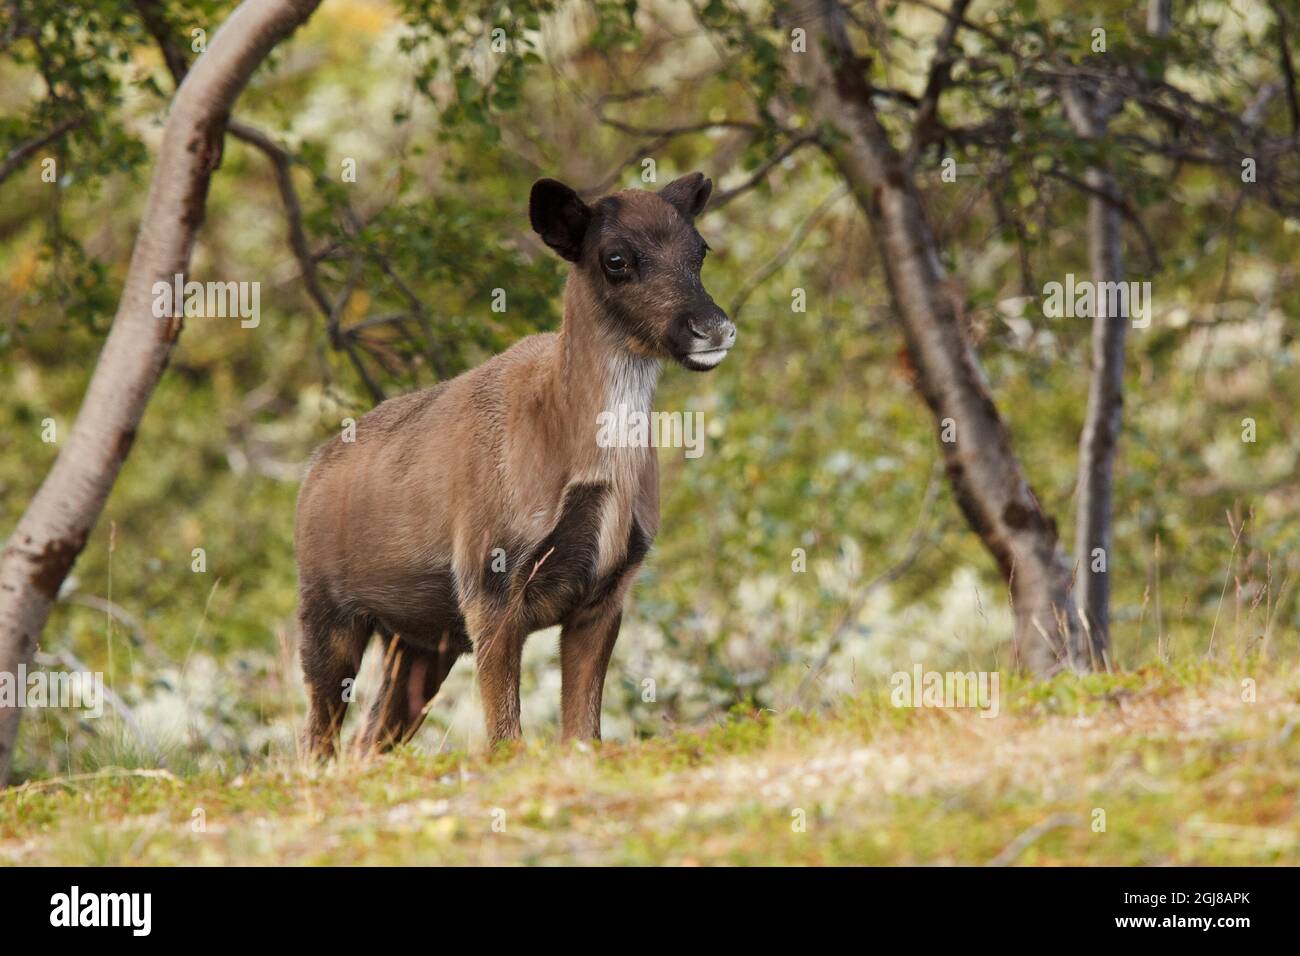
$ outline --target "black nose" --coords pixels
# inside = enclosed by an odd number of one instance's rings
[[[720,360],[719,351],[723,356],[736,342],[736,328],[724,311],[709,300],[695,309],[679,314],[676,319],[677,327],[676,337],[681,350],[690,354],[709,356],[714,361],[708,367]]]
[[[686,325],[690,333],[695,339],[711,341],[715,347],[729,347],[734,343],[736,336],[735,326],[721,309],[714,307],[712,310],[691,315],[686,320]]]

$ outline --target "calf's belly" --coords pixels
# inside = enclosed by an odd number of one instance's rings
[[[378,627],[401,636],[412,643],[422,645],[439,642],[444,634],[465,635],[465,623],[458,605],[454,580],[449,569],[412,569],[391,571],[381,576],[365,577],[340,581],[337,586],[341,599],[338,603],[354,613],[371,618]]]

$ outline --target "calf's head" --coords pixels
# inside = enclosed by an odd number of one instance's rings
[[[574,265],[572,281],[582,282],[600,321],[628,351],[644,356],[674,359],[690,370],[705,371],[718,366],[736,340],[735,326],[702,286],[701,270],[708,247],[694,226],[694,219],[705,208],[713,183],[697,172],[677,179],[656,192],[635,189],[625,190],[586,204],[572,188],[552,179],[538,180],[530,195],[530,217],[533,228],[548,246]]]

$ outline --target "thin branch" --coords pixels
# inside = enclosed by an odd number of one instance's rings
[[[142,646],[146,640],[146,635],[140,621],[120,606],[96,595],[80,592],[72,592],[58,596],[60,602],[93,609],[112,617],[131,632],[131,641],[136,646]]]
[[[384,401],[384,391],[371,376],[365,366],[357,349],[358,338],[354,336],[345,336],[340,333],[341,318],[347,307],[361,275],[362,265],[359,259],[354,259],[348,279],[342,292],[336,300],[327,318],[327,331],[332,347],[344,350],[367,389],[376,403]]]
[[[79,783],[119,777],[155,779],[162,779],[174,783],[178,783],[178,778],[168,770],[161,768],[136,768],[106,767],[96,771],[38,780],[29,780],[12,789],[12,793],[21,799],[23,795],[54,787],[65,786],[70,788]]]
[[[1280,65],[1286,80],[1285,87],[1289,107],[1292,133],[1293,137],[1300,135],[1300,99],[1297,95],[1297,78],[1289,48],[1287,20],[1283,12],[1280,0],[1273,0],[1271,6],[1276,17],[1278,26],[1278,40]]]
[[[871,96],[902,103],[910,107],[918,107],[922,104],[921,98],[901,90],[888,87],[884,87],[873,84],[870,88]]]
[[[1191,322],[1191,327],[1202,326],[1207,328],[1194,370],[1194,381],[1199,385],[1202,380],[1208,357],[1215,340],[1215,333],[1224,313],[1223,308],[1230,286],[1238,232],[1240,212],[1246,198],[1246,189],[1239,190],[1229,214],[1224,265],[1214,305],[1214,311],[1211,319],[1204,322]]]
[[[427,309],[422,300],[397,272],[388,255],[374,243],[362,239],[369,254],[402,297],[406,300],[412,314],[420,326],[426,341],[425,353],[440,379],[446,379],[451,376],[441,350],[435,346],[440,344]],[[351,229],[359,236],[363,231],[365,226],[350,206],[345,206],[343,212]]]
[[[578,190],[579,194],[587,199],[602,195],[610,190],[618,181],[624,169],[635,164],[644,157],[659,150],[671,140],[671,136],[662,136],[642,144],[631,151],[629,155],[614,166],[611,171],[594,185]]]
[[[753,292],[779,270],[786,263],[832,206],[847,193],[847,186],[841,185],[822,201],[813,211],[794,231],[780,250],[744,284],[731,304],[728,313],[734,322]]]
[[[935,53],[913,127],[911,142],[908,152],[908,162],[912,163],[937,130],[937,114],[939,98],[949,82],[954,61],[953,48],[958,27],[963,19],[970,0],[953,0],[946,22],[937,41]]]
[[[333,306],[321,283],[315,261],[308,246],[304,229],[301,204],[291,176],[292,160],[288,153],[263,132],[240,121],[231,121],[226,128],[229,133],[261,151],[272,164],[278,188],[288,223],[290,246],[298,262],[303,280],[310,296],[326,319],[333,313]]]
[[[361,331],[387,324],[397,324],[411,320],[411,315],[405,312],[399,312],[370,316],[346,328],[340,330],[343,336],[357,337]]]
[[[624,169],[639,162],[642,158],[660,150],[678,136],[691,135],[716,129],[746,130],[755,133],[760,133],[765,129],[761,124],[738,120],[706,121],[669,127],[642,127],[616,120],[597,111],[596,118],[598,122],[620,132],[630,135],[650,138],[638,146],[614,166],[610,172],[595,184],[578,192],[585,197],[595,197],[608,192],[618,181]]]
[[[1000,52],[1015,55],[1015,51],[1011,42],[989,29],[971,22],[960,14],[955,17],[952,9],[946,10],[938,5],[927,0],[903,0],[903,2],[929,10],[946,18],[958,26],[988,39]]]
[[[1229,290],[1231,280],[1233,259],[1235,254],[1240,212],[1246,198],[1246,189],[1240,189],[1237,194],[1229,214],[1224,265],[1216,301],[1216,309],[1222,306]]]
[[[1021,281],[1021,294],[1027,296],[1035,296],[1040,287],[1034,276],[1029,247],[1029,237],[1024,223],[1019,216],[1013,216],[1007,207],[1003,189],[1007,182],[1005,164],[990,181],[989,193],[996,223],[1000,229],[1008,229],[1015,232]]]
[[[731,189],[722,192],[709,203],[706,212],[715,212],[724,207],[744,193],[754,188],[762,182],[774,168],[803,146],[817,142],[819,138],[816,132],[801,135],[791,140],[766,160],[741,184]]]
[[[83,115],[68,118],[44,133],[16,147],[7,154],[0,166],[0,183],[2,183],[27,161],[34,154],[47,145],[59,139],[71,131],[85,124],[88,118]]]
[[[1134,209],[1121,197],[1093,187],[1056,166],[1047,170],[1046,175],[1062,181],[1081,191],[1102,199],[1118,211],[1128,221],[1134,226],[1142,242],[1151,273],[1160,272],[1161,263],[1156,246],[1150,234]]]
[[[183,44],[179,42],[179,34],[168,21],[164,5],[160,0],[134,0],[133,4],[146,30],[158,46],[168,70],[176,86],[180,85],[189,68],[188,54]]]
[[[629,135],[660,137],[673,137],[700,133],[716,129],[738,129],[761,133],[765,128],[762,124],[750,121],[734,120],[708,121],[669,127],[642,127],[620,121],[600,114],[598,118],[602,124]]]
[[[317,266],[318,259],[309,249],[303,223],[302,205],[292,179],[293,157],[264,132],[244,122],[231,119],[225,128],[229,134],[261,151],[271,163],[287,220],[290,245],[309,295],[326,321],[331,348],[345,351],[375,403],[385,400],[385,392],[369,373],[356,349],[357,338],[339,335],[339,317],[351,292],[350,288],[338,302],[332,302],[322,283]],[[183,45],[177,42],[177,34],[168,20],[162,3],[157,0],[134,0],[134,6],[147,31],[157,44],[175,84],[179,86],[189,70],[189,60]]]

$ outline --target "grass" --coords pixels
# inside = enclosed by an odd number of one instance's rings
[[[385,757],[313,768],[286,757],[268,760],[235,776],[107,767],[88,774],[32,781],[0,795],[0,862],[23,864],[1018,864],[1023,865],[1300,864],[1300,669],[1256,662],[1183,666],[1037,682],[1002,675],[1001,713],[989,720],[973,710],[894,708],[886,686],[846,700],[826,714],[736,712],[710,729],[593,748],[534,742],[494,753],[424,753],[414,746]]]

